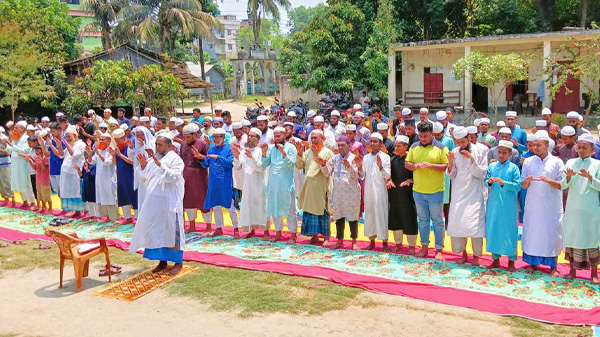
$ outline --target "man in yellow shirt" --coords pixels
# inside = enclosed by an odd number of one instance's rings
[[[430,219],[434,225],[435,243],[436,253],[435,258],[438,260],[443,260],[442,250],[444,241],[445,229],[445,223],[442,216],[443,205],[444,181],[444,172],[448,165],[448,148],[433,138],[433,123],[426,121],[419,123],[417,128],[419,133],[419,142],[414,143],[411,147],[408,154],[405,165],[408,170],[413,171],[413,196],[415,201],[419,222],[419,229],[422,247],[417,257],[426,257],[428,253],[430,226]]]

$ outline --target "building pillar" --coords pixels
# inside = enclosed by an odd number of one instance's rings
[[[551,81],[553,80],[552,76],[544,76],[543,79],[545,83],[544,92],[543,107],[547,107],[550,108],[552,104],[552,99],[550,89]],[[544,71],[548,70],[549,66],[550,59],[552,51],[551,45],[551,41],[544,41],[543,48],[543,67]]]
[[[251,87],[251,94],[254,95],[255,95],[255,85],[254,68],[254,62],[250,62],[250,69]]]
[[[246,64],[248,64],[244,61],[242,64],[243,70],[243,79],[240,91],[241,92],[240,96],[242,96],[242,97],[247,95],[247,75]]]
[[[471,75],[469,70],[467,69],[465,72],[464,83],[463,100],[462,104],[465,108],[466,109],[473,100],[472,95],[472,80]],[[465,46],[465,57],[469,56],[471,52],[471,46]]]
[[[388,52],[388,116],[392,116],[393,107],[396,105],[396,53],[393,47],[391,47]]]

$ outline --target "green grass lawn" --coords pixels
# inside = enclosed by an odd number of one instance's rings
[[[255,107],[255,100],[259,101],[257,102],[262,102],[265,107],[268,108],[274,101],[272,96],[266,97],[267,96],[255,95],[249,95],[241,97],[240,97],[233,100],[233,102],[243,104],[250,104]]]

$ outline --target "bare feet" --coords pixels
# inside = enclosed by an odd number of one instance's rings
[[[560,275],[560,274],[557,269],[558,268],[552,268],[550,271],[550,276],[555,277],[561,276]]]
[[[463,252],[461,258],[456,262],[458,265],[462,265],[467,262],[467,253],[465,252]]]
[[[214,237],[218,236],[222,236],[223,234],[223,232],[221,228],[217,228],[211,235],[210,233],[210,237],[214,238]]]
[[[330,248],[332,249],[339,249],[343,247],[343,240],[338,239],[335,245]]]
[[[531,274],[535,272],[535,266],[530,266],[526,268],[526,273],[527,273]]]
[[[310,238],[309,244],[315,244],[319,242],[319,240],[318,235],[312,235],[311,240]]]
[[[599,284],[600,282],[600,280],[597,275],[596,276],[592,276],[591,279],[591,283],[594,284]]]
[[[205,234],[207,234],[211,233],[212,227],[211,229],[211,225],[212,224],[208,223],[207,222],[206,227],[204,231]]]
[[[240,239],[241,237],[239,233],[239,229],[237,227],[236,229],[235,227],[234,232],[233,238],[236,239]]]
[[[428,247],[429,246],[425,245],[423,247],[422,245],[420,252],[415,256],[422,258],[427,257],[428,253]]]
[[[296,242],[297,234],[296,233],[292,233],[290,238],[287,242],[287,244],[293,245],[297,243]]]
[[[353,250],[357,250],[359,249],[357,244],[357,240],[356,239],[352,239],[352,248]]]
[[[167,262],[165,261],[160,261],[158,265],[150,272],[155,273],[157,273],[167,268],[168,266]]]
[[[0,205],[1,206],[5,206],[9,203],[9,199],[7,198],[6,197]]]
[[[443,255],[441,248],[440,250],[436,250],[435,259],[435,260],[440,261],[444,261],[445,259]]]
[[[471,263],[471,266],[478,266],[480,265],[479,261],[479,257],[475,256],[474,256]]]
[[[180,263],[176,263],[172,269],[171,269],[169,273],[171,276],[175,276],[176,275],[180,272],[182,268],[182,264]]]
[[[366,250],[373,250],[375,247],[375,240],[371,240],[369,245],[364,249]]]
[[[512,272],[516,272],[515,262],[513,261],[509,261],[508,268],[509,271]]]
[[[196,232],[196,230],[195,226],[190,225],[190,227],[186,229],[185,230],[185,234],[190,234],[188,233]]]
[[[391,250],[388,245],[388,242],[387,241],[383,241],[382,245],[384,253],[385,252],[390,252]]]
[[[325,238],[322,246],[324,248],[329,248],[329,239],[327,238]]]
[[[263,241],[266,241],[270,239],[270,234],[268,230],[264,230],[263,239]]]
[[[394,251],[395,252],[400,252],[402,248],[402,244],[396,244]]]
[[[277,231],[275,236],[269,241],[274,242],[275,242],[281,239],[282,236],[281,231]]]
[[[255,236],[255,230],[253,229],[245,236],[243,237],[246,239],[247,239],[251,238]]]
[[[500,263],[499,259],[495,259],[488,267],[489,269],[500,268]]]

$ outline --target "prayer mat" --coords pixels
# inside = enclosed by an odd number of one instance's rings
[[[539,272],[528,274],[520,270],[512,274],[505,269],[490,270],[484,267],[458,266],[455,262],[461,257],[444,251],[445,262],[439,262],[431,258],[422,259],[407,255],[406,245],[400,254],[382,252],[380,243],[375,251],[353,250],[332,250],[308,244],[308,238],[300,237],[297,245],[286,245],[284,240],[273,243],[257,238],[235,240],[230,236],[234,233],[231,227],[224,227],[225,235],[216,238],[202,237],[199,232],[186,235],[187,244],[183,259],[219,266],[239,268],[323,279],[347,286],[396,295],[503,315],[520,316],[545,322],[575,325],[600,325],[600,287],[582,279],[568,280]],[[0,207],[0,239],[15,240],[38,239],[52,241],[43,235],[43,228],[52,221],[53,216],[39,214],[24,210]],[[128,249],[134,225],[117,225],[100,221],[76,219],[68,224],[59,229],[67,233],[76,232],[81,238],[105,236],[109,245],[122,249]],[[482,265],[491,264],[491,256],[485,255],[480,258]],[[563,275],[568,273],[568,265],[563,263],[557,267]],[[516,263],[517,268],[522,268],[526,265],[519,259]],[[579,277],[589,278],[589,273],[581,272]],[[359,242],[359,247],[365,247],[369,242]],[[506,261],[503,257],[501,265],[506,266]],[[350,242],[345,242],[346,247],[350,247]],[[428,256],[433,257],[433,249]]]
[[[145,295],[157,289],[158,289],[175,280],[195,272],[196,268],[184,266],[178,274],[174,276],[169,275],[170,268],[157,273],[153,273],[149,270],[138,274],[117,283],[109,284],[105,288],[95,292],[96,295],[104,297],[114,298],[131,302],[136,300]]]

